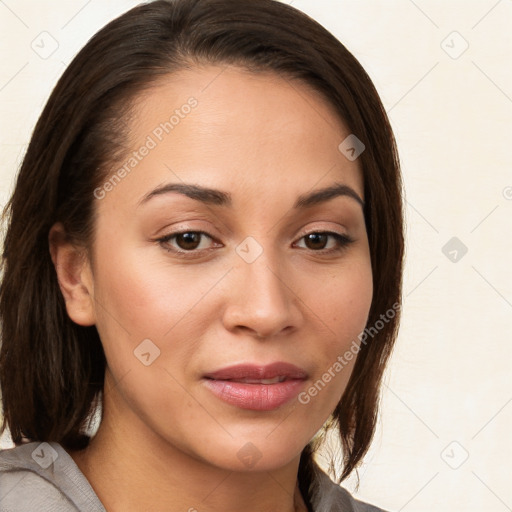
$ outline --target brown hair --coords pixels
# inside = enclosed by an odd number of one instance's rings
[[[3,396],[4,429],[8,427],[15,444],[24,440],[57,441],[70,450],[87,446],[86,428],[103,385],[105,359],[96,327],[80,327],[68,318],[49,251],[48,234],[52,225],[60,220],[71,238],[89,248],[94,238],[94,189],[102,183],[123,149],[127,117],[136,95],[162,77],[196,63],[231,64],[254,71],[270,71],[289,79],[297,79],[321,92],[348,128],[366,147],[359,159],[364,178],[366,220],[375,290],[367,326],[374,326],[385,312],[394,309],[396,313],[361,349],[348,385],[333,415],[343,448],[343,479],[355,469],[367,451],[375,429],[381,379],[397,333],[401,297],[403,246],[402,187],[396,146],[388,118],[370,78],[352,54],[322,26],[298,10],[276,0],[159,0],[134,8],[107,25],[93,37],[70,64],[53,91],[37,123],[20,170],[13,195],[5,209],[3,220],[8,224],[3,250],[3,280],[0,292],[1,345],[0,356],[0,384]],[[303,452],[298,470],[301,491],[311,474],[316,443],[310,443]]]

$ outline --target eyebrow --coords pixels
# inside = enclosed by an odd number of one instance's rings
[[[139,203],[139,206],[147,202],[154,197],[176,192],[203,203],[210,205],[232,207],[232,198],[230,193],[219,190],[191,184],[169,183],[160,186],[145,195]],[[350,187],[344,184],[336,183],[328,187],[303,194],[298,197],[292,209],[301,209],[310,207],[327,201],[339,196],[346,196],[355,200],[364,208],[365,204],[362,198]]]
[[[365,204],[363,200],[355,191],[355,190],[344,184],[336,183],[328,187],[304,194],[298,197],[293,209],[305,208],[310,207],[329,200],[339,196],[346,196],[355,200],[364,208]]]
[[[149,201],[151,198],[173,192],[177,192],[190,198],[208,204],[220,206],[232,206],[231,194],[218,190],[197,185],[189,184],[169,183],[156,188],[144,196],[139,203],[139,206]]]

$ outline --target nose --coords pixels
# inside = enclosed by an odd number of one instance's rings
[[[293,289],[293,284],[290,280],[289,274],[277,271],[278,265],[265,256],[265,252],[253,263],[239,262],[231,272],[232,281],[227,291],[226,306],[223,313],[223,323],[225,328],[232,332],[244,332],[258,338],[271,338],[285,333],[290,333],[299,328],[304,320],[300,307],[301,301]]]

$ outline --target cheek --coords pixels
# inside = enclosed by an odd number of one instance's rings
[[[353,265],[349,265],[326,278],[322,286],[314,286],[314,292],[308,295],[308,305],[315,314],[316,332],[324,334],[317,337],[315,351],[317,365],[314,378],[311,384],[299,398],[299,402],[314,410],[320,417],[333,410],[339,401],[351,375],[360,347],[360,336],[366,325],[373,297],[373,282],[369,258],[362,258]]]
[[[111,240],[111,246],[116,246],[110,257],[99,258],[95,274],[96,324],[104,349],[108,365],[117,380],[130,371],[131,378],[141,375],[140,387],[167,380],[155,376],[155,372],[145,372],[144,362],[150,362],[151,369],[159,367],[168,369],[177,377],[181,377],[194,362],[199,340],[204,339],[205,333],[215,322],[219,310],[211,307],[212,294],[208,294],[223,273],[224,269],[199,274],[190,269],[185,272],[179,265],[165,263],[161,255],[131,247],[123,247],[123,240]],[[103,244],[104,254],[108,254],[108,246]],[[171,378],[167,385],[174,386]],[[152,387],[152,394],[159,387]],[[170,375],[164,374],[168,381]]]
[[[127,242],[118,234],[104,229],[96,241],[95,291],[96,326],[102,342],[109,367],[115,372],[118,378],[135,364],[140,362],[136,360],[134,352],[143,341],[149,339],[159,348],[159,332],[156,327],[169,328],[173,319],[167,314],[177,306],[170,301],[170,294],[164,297],[162,293],[163,285],[156,274],[155,268],[142,258],[137,258],[137,251],[127,246]]]
[[[321,283],[310,283],[309,287],[310,291],[307,299],[313,311],[318,314],[319,321],[324,323],[336,340],[338,345],[343,346],[348,337],[359,334],[365,327],[372,301],[373,293],[373,283],[371,267],[369,258],[363,258],[355,261],[353,265],[348,265],[325,277]]]
[[[215,280],[215,275],[205,276],[197,280],[189,271],[185,272],[178,266],[167,265],[151,260],[142,251],[128,250],[116,252],[117,257],[104,260],[98,270],[96,280],[98,284],[96,295],[99,308],[100,323],[117,331],[122,330],[133,338],[162,338],[178,323],[186,322],[187,315],[206,293]]]

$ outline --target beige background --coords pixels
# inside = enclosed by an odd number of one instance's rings
[[[407,196],[407,260],[404,295],[404,313],[400,337],[384,387],[381,422],[372,450],[360,472],[359,496],[390,510],[412,512],[501,511],[512,510],[511,467],[512,388],[511,383],[512,349],[510,326],[512,315],[512,151],[512,0],[468,1],[401,0],[387,1],[295,0],[290,3],[314,17],[346,44],[370,74],[382,97],[398,139]],[[0,2],[0,203],[5,203],[34,124],[55,82],[78,49],[108,21],[138,2],[117,0],[5,0]],[[345,485],[354,490],[353,478]],[[40,54],[55,48],[51,56]],[[468,249],[462,257],[461,243]]]

